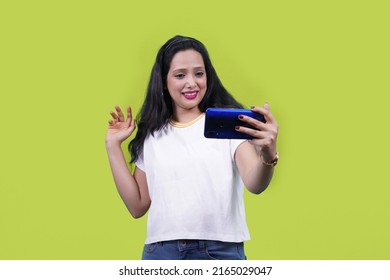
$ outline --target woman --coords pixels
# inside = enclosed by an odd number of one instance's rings
[[[129,211],[135,219],[141,217],[148,211],[147,234],[142,259],[246,259],[243,242],[250,239],[248,228],[246,222],[243,197],[244,185],[250,192],[258,194],[265,190],[270,183],[278,157],[276,146],[278,127],[267,103],[262,107],[251,107],[252,111],[265,115],[266,124],[245,115],[238,118],[256,128],[236,127],[237,131],[251,135],[253,139],[246,141],[242,140],[208,139],[203,136],[204,112],[208,107],[242,107],[224,88],[213,67],[206,49],[202,43],[190,37],[175,36],[164,44],[159,51],[152,71],[145,100],[137,120],[138,128],[136,136],[129,144],[132,160],[136,165],[133,175],[128,169],[120,144],[133,133],[136,123],[132,116],[131,108],[127,107],[127,117],[117,105],[116,112],[112,112],[106,138],[106,146],[113,175],[118,191]]]

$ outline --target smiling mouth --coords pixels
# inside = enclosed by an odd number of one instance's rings
[[[188,92],[184,92],[182,93],[186,99],[192,99],[196,98],[196,97],[198,93],[198,91],[186,91]]]

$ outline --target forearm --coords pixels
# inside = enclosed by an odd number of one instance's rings
[[[248,142],[243,142],[237,149],[235,156],[235,160],[238,168],[240,172],[241,177],[245,185],[249,191],[255,194],[259,194],[265,190],[268,186],[272,178],[274,171],[274,164],[268,163],[263,159],[261,155],[261,151],[259,147],[252,145]]]
[[[268,186],[272,178],[274,171],[274,166],[264,164],[261,158],[259,157],[257,161],[248,172],[245,177],[245,182],[244,182],[248,190],[253,193],[258,194],[259,194],[265,190]]]
[[[251,110],[264,116],[265,122],[243,115],[238,116],[240,120],[250,125],[250,127],[242,126],[237,126],[236,130],[252,137],[249,141],[240,145],[236,152],[236,163],[239,169],[244,182],[249,191],[258,194],[265,190],[269,184],[272,178],[275,166],[278,160],[278,154],[276,148],[276,141],[278,133],[278,125],[270,110],[269,104],[265,103],[263,107],[257,107],[253,106]],[[252,148],[248,147],[253,144]]]
[[[121,144],[115,143],[106,143],[106,147],[109,161],[114,180],[119,194],[129,211],[133,217],[137,218],[143,215],[146,211],[148,207],[147,199],[143,198],[141,194],[140,189],[134,177],[131,173],[128,167],[120,145]]]

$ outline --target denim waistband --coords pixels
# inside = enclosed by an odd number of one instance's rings
[[[244,242],[237,242],[239,243],[233,242],[216,241],[212,240],[171,240],[169,241],[161,241],[156,243],[160,245],[161,246],[168,245],[172,246],[176,246],[178,247],[180,251],[192,249],[201,249],[201,250],[209,246],[211,246],[219,244],[241,244]]]

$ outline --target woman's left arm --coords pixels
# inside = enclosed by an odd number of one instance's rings
[[[251,110],[265,116],[266,124],[250,117],[243,115],[239,116],[240,120],[246,122],[256,129],[247,128],[242,126],[236,127],[237,131],[247,134],[253,137],[253,139],[247,141],[238,146],[235,155],[235,160],[241,176],[245,185],[250,192],[257,194],[259,194],[265,190],[271,181],[278,156],[276,148],[276,141],[278,133],[278,125],[270,110],[269,104],[266,103],[263,107],[253,107]]]

